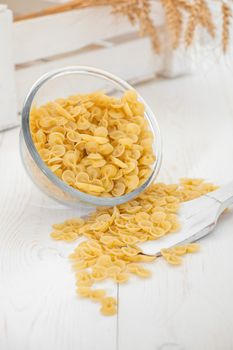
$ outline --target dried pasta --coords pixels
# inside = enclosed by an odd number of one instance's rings
[[[151,169],[156,159],[152,146],[153,142],[153,135],[144,116],[144,105],[138,101],[136,92],[129,90],[120,98],[111,97],[101,92],[71,96],[65,99],[59,99],[39,107],[32,107],[30,114],[30,129],[35,146],[41,158],[52,171],[68,185],[83,192],[96,196],[111,197],[121,196],[134,190],[145,182],[151,174]]]
[[[77,218],[67,220],[63,223],[53,225],[52,237],[57,240],[71,241],[83,236],[87,239],[78,245],[70,256],[77,281],[77,293],[80,297],[88,298],[101,304],[100,312],[104,315],[114,315],[117,311],[117,299],[107,296],[103,289],[93,289],[94,285],[108,278],[117,283],[126,283],[132,274],[142,278],[150,278],[151,272],[141,264],[155,261],[155,256],[143,254],[137,244],[145,241],[158,239],[179,229],[180,224],[177,213],[180,203],[200,196],[216,189],[214,185],[206,183],[199,179],[182,179],[180,184],[176,185],[154,184],[137,198],[113,208],[99,208],[85,219]],[[194,243],[162,250],[161,255],[170,265],[178,265],[182,263],[182,255],[198,251],[199,245]],[[97,132],[100,137],[105,136],[105,128],[100,128]],[[107,164],[104,172],[112,173],[114,168]],[[86,177],[85,173],[79,175]]]
[[[199,251],[200,247],[199,244],[195,243],[193,243],[185,245],[181,246],[177,246],[167,249],[162,249],[161,252],[162,257],[170,264],[174,265],[178,265],[182,263],[182,259],[181,256],[186,254],[189,253],[194,253],[198,251]]]

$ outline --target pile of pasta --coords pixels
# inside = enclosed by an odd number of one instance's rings
[[[126,283],[132,274],[142,278],[147,278],[152,273],[140,263],[148,263],[155,260],[156,256],[145,255],[138,245],[149,240],[155,240],[179,230],[178,210],[181,203],[198,197],[216,189],[217,187],[200,179],[182,179],[179,184],[166,185],[161,183],[153,185],[137,198],[113,208],[100,208],[85,218],[74,218],[53,226],[54,231],[50,234],[55,240],[74,241],[81,237],[86,238],[76,248],[70,257],[76,276],[77,292],[79,296],[93,300],[101,304],[101,312],[105,315],[114,315],[117,311],[117,302],[114,298],[107,296],[105,290],[93,288],[95,283],[110,279],[117,283]],[[198,244],[189,244],[184,246],[161,250],[161,255],[170,264],[177,265],[182,262],[181,256],[198,250]]]
[[[156,159],[153,150],[153,135],[144,116],[144,105],[138,101],[136,92],[129,90],[120,98],[111,97],[101,92],[71,96],[64,99],[58,99],[39,107],[32,107],[30,114],[30,130],[34,144],[41,158],[54,173],[66,183],[74,188],[92,195],[104,197],[121,196],[134,190],[143,184],[151,174],[151,169]]]

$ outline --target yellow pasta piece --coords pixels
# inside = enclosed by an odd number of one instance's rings
[[[142,212],[138,212],[135,216],[135,219],[137,223],[141,222],[142,220],[149,221],[150,219],[150,215],[148,213],[141,211]]]
[[[123,195],[125,191],[125,187],[124,183],[120,182],[116,182],[112,191],[113,196],[117,196],[116,197]]]
[[[122,235],[120,236],[122,241],[123,242],[127,245],[133,245],[139,242],[138,238],[130,235]]]
[[[90,298],[91,300],[100,302],[105,296],[106,294],[105,290],[99,289],[95,290],[92,290],[90,293]]]
[[[105,279],[107,275],[106,269],[102,267],[98,266],[97,268],[97,266],[93,268],[91,275],[92,279],[97,280],[95,281],[100,281]]]
[[[136,275],[142,278],[147,278],[151,276],[151,271],[147,269],[146,269],[143,267],[139,266],[137,270],[136,271]]]
[[[176,246],[172,248],[172,252],[176,255],[181,256],[185,254],[186,254],[187,250],[186,246]]]
[[[164,221],[166,217],[166,214],[162,211],[163,212],[157,211],[155,211],[151,216],[151,218],[152,222],[158,224]]]
[[[92,285],[91,275],[88,273],[84,271],[81,272],[81,271],[76,274],[77,281],[77,285],[78,287],[83,286],[87,286],[87,287]]]
[[[102,184],[105,190],[110,197],[111,197],[111,194],[109,192],[113,190],[114,184],[113,180],[112,180],[108,178],[103,178],[102,180]]]
[[[121,268],[119,266],[113,265],[114,266],[110,266],[109,269],[108,267],[106,272],[108,277],[116,278],[114,277],[119,274],[120,272],[121,274]]]
[[[123,170],[121,169],[117,172],[116,176],[113,177],[112,180],[118,180],[122,178],[123,176]]]
[[[129,123],[128,125],[127,123],[126,130],[127,134],[139,135],[141,131],[140,127],[137,124],[133,123]]]
[[[108,129],[104,127],[97,127],[94,131],[94,136],[103,137],[105,137],[105,139],[108,135]]]
[[[87,157],[87,159],[96,160],[102,160],[103,158],[101,154],[97,153],[90,153]]]
[[[81,190],[85,190],[98,193],[104,192],[106,190],[103,187],[90,184],[78,182],[76,180],[75,184],[77,188]]]
[[[155,159],[155,158],[152,154],[148,154],[140,158],[139,163],[141,165],[152,165],[154,163]]]
[[[92,161],[92,166],[95,168],[99,168],[103,167],[106,163],[106,162],[103,158],[102,160],[98,160]]]
[[[69,167],[74,167],[77,161],[78,157],[76,152],[74,151],[68,151],[68,153],[67,151],[63,157],[63,162],[64,166]]]
[[[88,265],[86,261],[84,260],[78,260],[80,261],[76,261],[73,265],[73,268],[76,270],[82,270],[87,268],[88,266],[86,265]],[[71,256],[70,259],[72,259]]]
[[[129,175],[125,177],[125,183],[128,188],[129,191],[132,191],[138,187],[139,183],[139,179],[137,175]]]
[[[91,142],[86,142],[85,145],[85,149],[87,153],[87,154],[92,153],[94,153],[98,151],[100,146],[100,144],[99,146],[96,142],[90,141]]]
[[[200,245],[196,243],[191,243],[193,244],[188,244],[185,246],[186,250],[188,253],[192,253],[196,252],[200,250]]]
[[[110,143],[106,143],[102,145],[99,145],[98,147],[98,151],[103,155],[107,156],[111,154],[113,152],[114,148]]]
[[[42,144],[46,143],[46,136],[44,132],[40,129],[35,133],[35,141],[39,143],[44,143]]]
[[[117,259],[114,261],[114,266],[116,266],[120,268],[122,272],[123,271],[124,271],[126,267],[126,263],[124,261]]]
[[[96,168],[92,167],[94,166],[90,166],[86,168],[86,171],[89,177],[89,179],[96,179],[100,177],[100,169]]]
[[[126,273],[118,273],[118,274],[114,276],[114,281],[117,283],[124,283],[128,281],[129,279],[129,275]]]
[[[61,164],[55,164],[51,166],[50,165],[50,170],[51,170],[56,174],[58,174],[59,171],[59,174],[62,174],[62,170],[59,168],[61,168]]]
[[[168,254],[165,258],[168,263],[174,265],[179,265],[183,262],[182,261],[181,257],[176,255],[170,254]]]
[[[161,222],[160,221],[159,226],[164,232],[165,233],[169,232],[172,226],[172,225],[169,221],[165,220]]]
[[[115,237],[114,237],[107,235],[103,235],[102,237],[101,235],[100,242],[108,246],[120,246],[124,244],[120,241],[120,240]]]
[[[78,119],[77,123],[77,127],[80,131],[84,131],[89,129],[90,127],[90,123],[87,118],[86,119],[83,115],[82,117]]]
[[[67,136],[66,134],[67,139],[71,141],[72,142],[76,143],[80,142],[82,138],[81,137],[79,133],[72,130],[73,131],[68,131]]]
[[[45,148],[41,149],[38,151],[42,159],[46,162],[48,162],[50,160],[51,154],[51,150],[47,149],[43,149]]]
[[[74,183],[75,181],[75,175],[73,171],[69,170],[65,170],[62,174],[62,180],[68,184],[69,184],[69,185]]]
[[[81,286],[77,288],[77,294],[81,297],[86,298],[90,298],[92,294],[92,292],[90,288],[91,287]]]
[[[127,265],[127,270],[132,273],[136,273],[138,271],[139,267],[139,265],[135,263],[131,263]]]
[[[111,316],[117,313],[117,303],[115,299],[111,297],[106,297],[101,300],[101,305],[102,305],[100,310],[102,314],[107,316]]]
[[[73,120],[72,122],[71,120],[67,122],[64,126],[64,130],[68,131],[67,132],[76,130],[77,129],[77,125]],[[64,131],[61,132],[64,134]]]
[[[54,132],[48,135],[48,143],[51,145],[59,144],[62,145],[64,141],[64,135],[58,132]]]
[[[89,183],[90,179],[88,173],[87,173],[83,171],[84,172],[79,172],[76,176],[76,181],[79,182],[85,183]]]
[[[137,248],[131,246],[127,246],[129,247],[122,247],[122,249],[121,249],[123,253],[127,256],[131,257],[136,255],[141,252],[140,251],[140,250],[141,249]]]
[[[111,132],[110,131],[109,135],[111,138],[117,140],[121,138],[125,137],[125,133],[123,131],[117,130],[115,130]]]
[[[119,159],[115,157],[112,156],[111,159],[113,163],[114,164],[120,168],[127,168],[127,165]]]
[[[123,107],[124,111],[126,114],[127,115],[131,117],[132,117],[133,114],[130,108],[128,103],[126,103],[128,102],[124,103]]]
[[[118,168],[115,166],[111,164],[106,164],[108,165],[103,166],[101,170],[101,174],[105,177],[108,178],[112,178],[117,174]]]
[[[123,144],[119,144],[113,149],[112,156],[117,158],[118,157],[122,156],[125,152],[125,146]]]
[[[88,134],[80,134],[81,138],[85,141],[91,142],[91,141],[101,145],[108,143],[108,138],[104,137],[93,136]]]
[[[166,233],[166,231],[160,227],[154,226],[153,226],[150,231],[150,235],[156,239],[157,239],[165,235]]]
[[[139,227],[144,231],[147,232],[151,232],[151,231],[153,228],[153,223],[149,220],[142,220],[138,222]]]
[[[125,146],[125,148],[131,148],[133,143],[133,140],[132,139],[128,137],[123,137],[125,138],[122,138],[118,140],[119,144]]]
[[[110,256],[105,254],[104,254],[98,258],[96,265],[105,267],[106,268],[110,267],[112,265],[112,261]]]
[[[100,245],[97,241],[91,240],[89,241],[87,241],[86,244],[88,247],[89,248],[94,250],[97,251],[101,252],[102,248],[101,247],[101,243]]]

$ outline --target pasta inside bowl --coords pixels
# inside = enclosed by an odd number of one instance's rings
[[[66,204],[74,204],[82,202],[96,205],[113,206],[130,200],[146,189],[153,181],[159,170],[161,162],[161,139],[159,129],[154,115],[140,95],[127,83],[109,73],[90,67],[67,67],[45,75],[34,84],[26,99],[22,114],[21,150],[23,162],[27,171],[35,183],[50,196]]]

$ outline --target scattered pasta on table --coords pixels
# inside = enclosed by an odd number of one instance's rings
[[[141,264],[154,261],[157,257],[149,255],[144,255],[138,244],[150,240],[156,240],[168,234],[172,234],[180,229],[178,210],[181,203],[198,197],[216,189],[217,187],[200,179],[181,179],[180,184],[167,185],[162,183],[158,183],[153,185],[135,199],[115,207],[100,208],[85,218],[74,218],[53,226],[54,231],[50,234],[53,239],[70,242],[84,236],[86,240],[79,244],[70,256],[75,274],[76,279],[77,293],[80,297],[88,298],[101,304],[100,312],[104,315],[114,315],[117,311],[117,300],[107,295],[104,289],[95,289],[94,284],[109,279],[117,283],[124,283],[128,281],[131,275],[135,275],[141,278],[147,278],[151,276],[151,272]],[[194,243],[161,250],[161,255],[169,264],[176,265],[181,264],[183,254],[198,252],[199,244]]]

